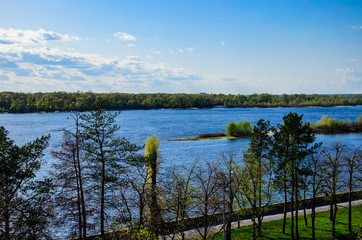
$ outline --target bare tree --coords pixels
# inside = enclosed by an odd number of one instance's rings
[[[192,197],[195,202],[195,215],[201,217],[202,221],[195,221],[195,227],[199,234],[202,239],[206,240],[208,237],[209,229],[211,225],[215,224],[215,221],[214,221],[216,214],[221,212],[223,203],[223,193],[221,187],[220,180],[220,175],[218,169],[220,165],[220,162],[215,161],[211,162],[203,162],[195,172],[195,190]],[[210,238],[214,239],[217,233]],[[219,232],[224,228],[222,227],[218,232]]]
[[[68,129],[63,129],[63,141],[61,145],[61,150],[57,151],[52,151],[52,155],[60,161],[53,164],[56,171],[51,172],[55,178],[58,191],[55,198],[57,200],[58,206],[62,207],[61,212],[75,221],[78,227],[78,235],[79,239],[85,239],[87,235],[87,216],[90,212],[85,205],[90,203],[90,195],[86,193],[84,182],[84,170],[86,166],[84,155],[82,152],[82,139],[79,127],[79,113],[74,113],[70,116],[74,119],[74,128],[70,130]]]
[[[360,183],[361,171],[362,164],[361,163],[362,152],[359,148],[355,148],[353,149],[349,149],[347,154],[344,159],[345,165],[348,175],[348,182],[347,182],[349,194],[348,196],[349,206],[349,217],[348,228],[351,233],[352,230],[352,208],[351,204],[352,198],[352,193],[355,187],[359,186]]]
[[[240,181],[238,181],[236,176],[238,167],[235,161],[235,153],[231,152],[222,153],[222,167],[224,170],[224,174],[222,175],[223,179],[222,178],[223,184],[223,189],[225,197],[223,213],[225,215],[223,216],[224,224],[226,224],[226,230],[224,230],[224,239],[231,240],[231,225],[232,217],[234,213],[234,203],[237,197],[240,185],[239,186]]]
[[[337,211],[338,210],[337,203],[338,199],[337,198],[337,194],[343,186],[341,176],[343,169],[343,155],[347,146],[337,143],[332,146],[325,148],[321,152],[324,158],[322,166],[323,178],[323,190],[328,197],[330,202],[330,219],[332,222],[332,235],[335,236],[335,223]]]
[[[170,234],[172,240],[179,236],[183,240],[186,238],[184,233],[187,219],[190,217],[193,206],[191,195],[195,191],[194,187],[192,183],[194,179],[194,174],[197,161],[195,161],[190,167],[182,166],[174,166],[173,168],[169,169],[162,186],[163,192],[164,205],[166,206],[166,210],[164,214],[170,225],[171,230]]]
[[[315,239],[315,228],[316,210],[315,212],[316,204],[316,198],[322,184],[323,179],[321,176],[321,161],[317,154],[312,154],[308,159],[308,164],[309,174],[308,179],[309,177],[309,183],[311,184],[312,188],[312,210],[311,214],[312,226],[312,239]]]

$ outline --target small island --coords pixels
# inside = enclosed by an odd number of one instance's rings
[[[313,130],[315,134],[337,134],[358,133],[362,132],[362,114],[355,119],[355,121],[351,121],[350,119],[337,121],[336,119],[332,118],[327,115],[323,115],[320,120],[316,123],[312,122],[307,122]],[[253,132],[254,126],[247,120],[243,121],[236,122],[229,122],[226,127],[226,133],[222,132],[216,133],[204,133],[194,137],[177,138],[173,139],[167,139],[170,141],[190,141],[209,140],[222,139],[235,140],[241,138],[246,138],[251,136]],[[274,132],[270,132],[271,136]]]

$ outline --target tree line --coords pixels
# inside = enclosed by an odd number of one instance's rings
[[[290,113],[284,116],[282,124],[271,126],[269,121],[261,119],[253,128],[249,145],[238,155],[231,152],[221,154],[219,159],[204,161],[200,159],[192,160],[186,165],[163,167],[160,140],[154,134],[148,138],[144,146],[138,146],[118,136],[118,127],[115,120],[119,113],[97,109],[88,113],[71,113],[74,121],[73,127],[63,130],[62,144],[51,152],[56,159],[48,178],[34,177],[43,162],[44,151],[48,144],[49,136],[45,136],[19,147],[8,137],[8,133],[4,127],[0,127],[0,239],[50,239],[55,229],[68,229],[68,236],[85,239],[88,234],[97,232],[101,238],[120,239],[156,239],[166,235],[172,239],[185,239],[185,229],[195,229],[201,239],[213,239],[216,235],[209,235],[210,227],[220,221],[221,212],[223,226],[218,231],[225,231],[225,239],[231,239],[231,222],[234,216],[243,217],[248,216],[253,222],[253,239],[259,238],[263,231],[262,225],[264,215],[268,212],[277,195],[283,196],[284,213],[283,234],[286,233],[286,210],[292,210],[290,230],[291,239],[299,239],[298,220],[300,204],[306,209],[306,196],[312,196],[311,237],[315,238],[315,217],[316,196],[325,195],[330,204],[331,232],[335,235],[335,221],[338,208],[338,192],[348,191],[350,202],[353,190],[360,189],[361,177],[361,150],[337,143],[332,146],[324,146],[320,143],[315,143],[315,136],[310,124],[302,121],[303,116],[296,113]],[[348,229],[352,231],[352,212],[350,212]],[[304,225],[309,223],[305,214]]]
[[[315,106],[362,105],[362,94],[333,95],[323,95],[315,94],[309,95],[305,94],[279,95],[273,95],[265,93],[261,94],[242,95],[208,94],[204,93],[196,94],[168,94],[164,93],[150,94],[109,93],[77,92],[70,93],[66,92],[32,93],[7,92],[0,92],[0,112],[20,113],[39,112],[70,111],[87,111],[95,108],[95,106],[101,106],[107,110],[146,109],[175,108],[200,108],[223,107],[229,108],[234,107],[292,107]]]

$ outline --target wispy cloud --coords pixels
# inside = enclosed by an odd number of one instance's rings
[[[178,49],[178,52],[181,53],[187,52],[191,53],[195,51],[195,48],[191,47],[188,47],[184,48]],[[175,52],[169,49],[170,54],[171,53],[173,53]]]
[[[362,29],[362,25],[358,26],[354,25],[350,27],[353,29]]]
[[[359,60],[360,59],[353,58],[349,60],[352,62],[358,62]]]
[[[223,48],[225,44],[224,41],[221,41],[221,45]]]
[[[136,41],[136,37],[134,35],[128,34],[124,32],[116,32],[118,33],[114,33],[113,36],[117,39],[125,42],[132,41]]]
[[[52,31],[47,31],[41,28],[35,31],[33,30],[23,30],[10,28],[8,29],[0,28],[0,44],[7,45],[11,45],[15,44],[22,45],[30,45],[45,44],[49,41],[69,41],[80,40],[79,37],[66,34],[57,33]]]
[[[340,69],[336,69],[337,74],[341,76],[341,79],[343,83],[353,83],[362,84],[362,72],[354,70],[353,68],[338,68]]]

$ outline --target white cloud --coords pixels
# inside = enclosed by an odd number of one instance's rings
[[[362,82],[362,72],[356,71],[352,68],[338,68],[340,69],[336,69],[337,74],[341,76],[341,79],[343,83],[356,83],[361,84]]]
[[[161,53],[163,52],[159,51],[150,50],[150,52],[156,55],[158,55],[163,54]]]
[[[128,56],[123,58],[117,57],[106,57],[96,54],[92,54],[80,53],[73,49],[62,50],[57,48],[46,46],[21,46],[17,44],[0,44],[0,56],[1,82],[2,90],[23,91],[51,91],[55,89],[67,91],[84,91],[88,90],[99,91],[147,92],[155,91],[175,92],[179,90],[188,91],[187,87],[201,79],[201,77],[185,69],[170,67],[164,64],[152,64],[142,60],[137,56]]]
[[[136,41],[136,37],[130,34],[129,34],[122,32],[116,32],[118,33],[114,33],[113,35],[116,39],[121,40],[125,42],[130,41]]]
[[[360,59],[353,58],[349,60],[352,62],[358,62],[359,60]]]
[[[224,41],[221,41],[221,45],[223,48],[225,44]]]
[[[129,47],[136,47],[136,45],[131,43],[126,45]]]
[[[362,29],[362,25],[360,26],[351,26],[352,29]]]
[[[179,54],[180,53],[189,52],[191,53],[194,52],[195,49],[191,47],[189,47],[182,49],[178,49]],[[168,51],[173,54],[175,52],[173,50],[169,49]]]
[[[52,31],[47,31],[41,28],[35,31],[33,30],[23,30],[10,28],[8,29],[0,28],[0,45],[11,45],[16,44],[24,46],[24,45],[28,46],[32,45],[45,44],[49,41],[69,41],[80,40],[79,37],[66,34],[57,33]]]

